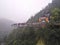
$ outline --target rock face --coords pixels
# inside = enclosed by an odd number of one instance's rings
[[[14,22],[10,20],[6,19],[0,19],[0,40],[1,40],[10,33],[10,32],[13,28],[12,29],[11,24],[15,23]]]

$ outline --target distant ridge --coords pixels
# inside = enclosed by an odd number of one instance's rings
[[[13,28],[12,29],[11,24],[15,23],[14,22],[10,20],[2,18],[0,20],[0,39],[2,39],[10,33]]]

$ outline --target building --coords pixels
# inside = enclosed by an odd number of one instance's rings
[[[49,18],[47,16],[43,16],[39,18],[39,22],[49,22]]]

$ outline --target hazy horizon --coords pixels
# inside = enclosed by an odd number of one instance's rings
[[[31,17],[32,16],[33,16],[38,12],[44,8],[49,4],[47,3],[51,3],[53,1],[51,0],[0,0],[0,18],[4,18],[17,22],[22,22],[20,23],[25,22]]]

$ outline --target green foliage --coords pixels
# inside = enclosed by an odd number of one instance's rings
[[[60,21],[60,9],[58,8],[54,8],[51,12],[51,21],[56,22]]]
[[[51,13],[51,9],[55,10],[53,9],[57,10],[55,9],[59,10],[60,10],[60,9],[56,9],[59,8],[60,8],[60,0],[52,0],[52,3],[49,3],[45,8],[41,10],[36,14],[35,15],[34,17],[29,19],[27,22],[31,22],[33,19],[33,22],[37,22],[40,17],[44,15],[48,16],[46,15]],[[57,14],[59,13],[55,13],[55,11],[54,10],[54,13]]]
[[[35,38],[36,34],[35,36],[34,32],[35,34],[34,29],[33,27],[28,27],[24,28],[21,28],[23,29],[19,28],[15,30],[8,36],[7,41],[7,45],[34,45],[36,41],[35,42]]]
[[[44,41],[45,45],[60,45],[60,26],[59,26],[59,29],[53,24],[51,22],[57,22],[60,21],[60,16],[59,16],[60,15],[60,10],[59,7],[60,7],[59,3],[60,4],[60,1],[58,0],[58,1],[57,0],[53,0],[53,2],[49,5],[46,8],[36,14],[34,17],[31,17],[32,18],[27,21],[27,22],[38,22],[39,17],[40,17],[46,14],[46,13],[48,13],[48,12],[51,13],[51,19],[50,19],[50,23],[49,24],[47,24],[47,28],[34,28],[34,27],[25,27],[25,28],[19,28],[12,31],[12,33],[10,33],[10,35],[7,37],[6,45],[36,45],[36,44],[39,45],[39,43],[38,43],[42,37],[43,40]],[[50,12],[50,10],[52,11]],[[58,7],[56,8],[56,7]],[[52,10],[51,9],[52,9]]]
[[[59,29],[53,28],[49,28],[51,27],[48,23],[47,27],[48,25],[49,27],[42,29],[44,28],[37,28],[31,27],[27,27],[20,29],[22,28],[19,28],[15,30],[13,30],[13,31],[8,37],[6,45],[33,45],[40,44],[38,43],[41,38],[43,39],[45,45],[58,45],[56,44],[60,45],[59,41],[60,43],[60,27]]]

